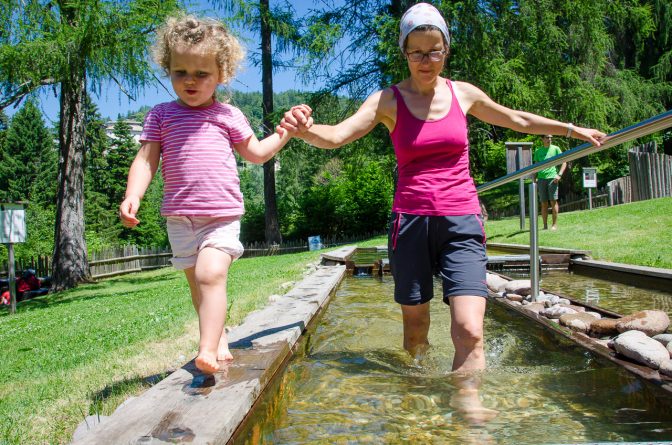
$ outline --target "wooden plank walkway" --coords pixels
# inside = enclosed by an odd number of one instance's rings
[[[274,375],[290,357],[301,335],[326,304],[345,274],[345,266],[332,266],[319,268],[284,295],[260,310],[249,314],[243,323],[229,333],[229,341],[234,360],[215,375],[204,375],[195,368],[193,360],[138,397],[127,402],[111,416],[73,441],[73,445],[94,444],[158,444],[173,443],[214,444],[227,443]]]

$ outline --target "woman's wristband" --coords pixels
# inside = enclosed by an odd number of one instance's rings
[[[566,138],[567,136],[567,138],[571,137],[571,135],[573,131],[574,127],[572,123],[568,123],[567,130]]]

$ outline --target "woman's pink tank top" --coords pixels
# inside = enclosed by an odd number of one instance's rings
[[[392,85],[397,104],[397,115],[395,129],[390,133],[398,163],[398,181],[392,211],[417,215],[446,216],[480,214],[480,207],[474,182],[470,174],[468,153],[469,149],[466,117],[457,101],[451,81],[446,80],[453,96],[448,114],[441,119],[428,121],[419,119],[412,115],[397,87]]]

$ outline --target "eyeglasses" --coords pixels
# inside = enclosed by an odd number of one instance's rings
[[[446,50],[441,50],[439,51],[431,51],[426,53],[418,51],[411,52],[406,54],[409,61],[414,63],[421,62],[427,57],[430,61],[435,62],[441,61],[446,53]]]
[[[552,137],[544,136],[542,139],[552,140]]]

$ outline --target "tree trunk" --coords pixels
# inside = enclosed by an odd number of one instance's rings
[[[73,60],[73,68],[61,85],[60,110],[59,145],[60,156],[59,161],[58,189],[53,261],[52,290],[58,291],[74,287],[79,283],[90,279],[90,270],[88,264],[84,225],[84,202],[83,191],[85,136],[84,102],[86,93],[86,75],[83,60]]]
[[[264,137],[271,135],[274,131],[274,126],[270,119],[273,109],[272,57],[271,34],[271,28],[269,22],[269,0],[261,0],[259,8],[261,20],[262,78],[263,113]],[[282,240],[279,225],[279,221],[276,196],[275,179],[275,157],[263,164],[264,174],[265,229],[265,238],[267,243],[280,243]]]

